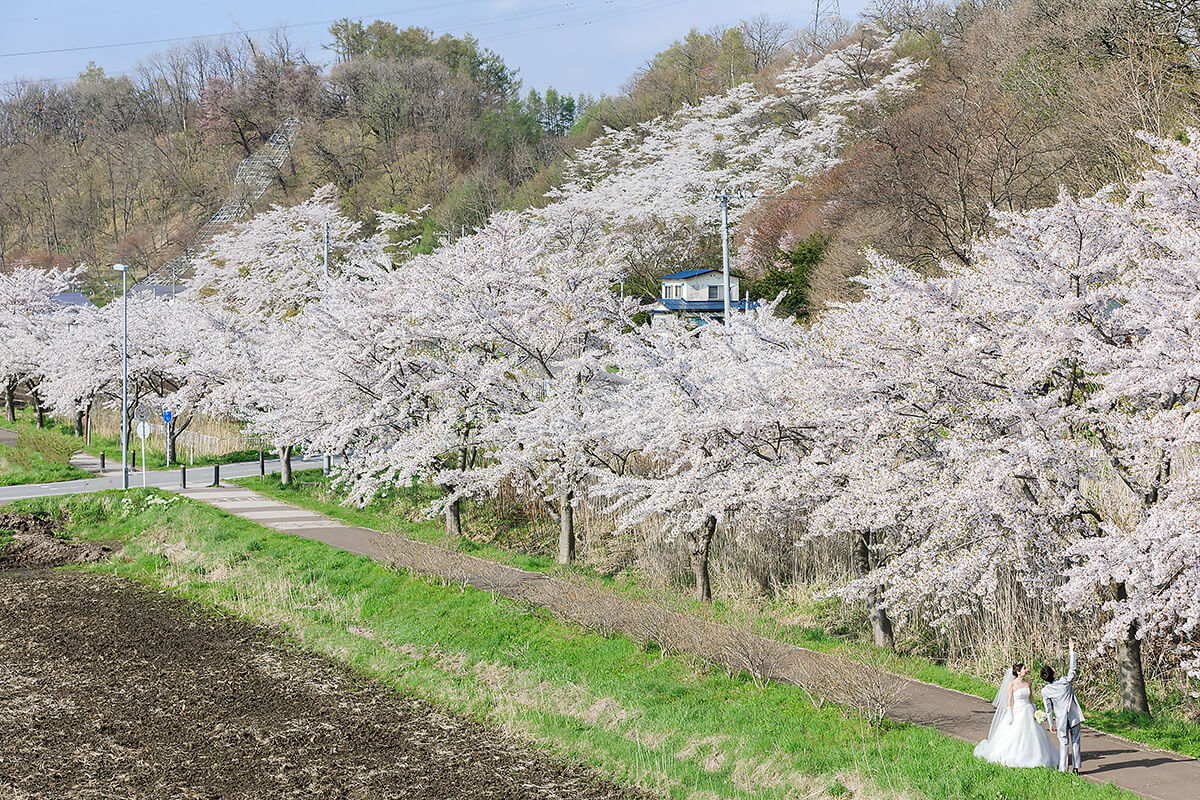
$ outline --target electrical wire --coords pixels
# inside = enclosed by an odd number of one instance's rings
[[[345,18],[338,18],[297,23],[178,37],[169,37],[122,42],[0,53],[0,58],[24,57],[160,44],[167,44],[204,39],[268,32],[281,28],[294,29],[332,24]],[[535,9],[490,16],[438,27],[443,30],[492,25],[522,20],[596,6],[611,5],[616,0],[591,0],[591,2],[570,2],[557,7]],[[371,16],[379,19],[390,16],[433,10],[442,10],[453,7],[477,4],[477,0],[458,0],[458,2],[440,3],[401,10],[359,15],[361,20]]]

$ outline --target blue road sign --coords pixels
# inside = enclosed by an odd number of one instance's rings
[[[164,410],[162,415],[165,423],[170,423],[172,416],[172,412],[169,410]]]

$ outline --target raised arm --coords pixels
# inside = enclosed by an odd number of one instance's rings
[[[1067,675],[1065,676],[1068,683],[1072,682],[1075,676],[1077,659],[1072,640],[1069,645],[1069,665]]]

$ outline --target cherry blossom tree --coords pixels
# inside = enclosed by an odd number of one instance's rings
[[[980,269],[986,281],[1008,295],[992,292],[993,306],[1006,313],[1014,372],[1033,387],[1027,395],[1061,407],[1070,427],[1059,442],[1076,446],[1078,462],[1089,468],[1091,489],[1075,496],[1075,505],[1098,524],[1094,533],[1072,546],[1074,562],[1060,595],[1072,608],[1089,608],[1102,598],[1111,616],[1100,643],[1115,648],[1121,670],[1123,706],[1133,711],[1147,712],[1140,647],[1148,636],[1172,642],[1192,672],[1200,673],[1200,607],[1197,602],[1200,574],[1190,556],[1197,544],[1191,502],[1195,480],[1191,467],[1197,447],[1195,414],[1200,373],[1196,324],[1200,293],[1194,257],[1200,238],[1195,229],[1200,173],[1200,153],[1195,145],[1146,136],[1158,162],[1120,196],[1112,189],[1078,201],[1064,196],[1054,207],[1022,215],[1002,215],[1003,233],[982,248]]]
[[[1065,498],[1073,497],[1078,465],[1057,446],[1042,445],[1047,431],[1056,437],[1068,432],[1056,407],[1026,403],[1021,385],[1011,385],[993,323],[978,309],[978,275],[966,272],[931,281],[884,259],[875,258],[860,302],[839,306],[821,318],[813,331],[838,380],[828,384],[827,398],[844,413],[825,441],[829,453],[815,486],[820,489],[809,522],[809,537],[849,536],[857,577],[838,594],[868,601],[877,643],[887,644],[891,637],[886,610],[906,614],[919,609],[937,625],[994,605],[1006,576],[1035,596],[1048,599],[1066,552],[1060,538],[1079,528]]]
[[[781,192],[836,165],[862,129],[858,121],[899,102],[911,92],[923,65],[896,53],[897,42],[863,28],[842,46],[818,58],[800,57],[781,73],[773,90],[764,92],[747,83],[674,113],[620,131],[610,130],[593,144],[573,154],[565,167],[565,183],[547,194],[554,202],[536,213],[540,220],[566,229],[578,215],[601,215],[607,222],[605,233],[593,239],[591,246],[616,252],[652,248],[650,240],[673,241],[673,232],[682,225],[715,226],[717,218],[712,192],[722,189],[770,194]],[[736,204],[729,209],[731,222],[736,223],[744,209]]]
[[[77,277],[75,271],[45,270],[29,267],[17,267],[7,274],[0,273],[0,380],[3,384],[6,414],[9,421],[15,421],[15,393],[23,383],[28,387],[38,412],[38,425],[42,424],[42,393],[39,389],[41,352],[54,325],[54,314],[63,309],[55,299],[56,294],[71,289]]]
[[[432,480],[444,494],[435,507],[446,512],[447,531],[461,533],[461,500],[514,480],[545,495],[559,516],[562,532],[561,560],[570,561],[574,550],[573,504],[584,461],[591,457],[578,422],[612,383],[605,356],[618,325],[627,324],[629,304],[615,296],[616,271],[611,263],[580,255],[547,226],[530,225],[515,214],[501,214],[475,235],[388,269],[367,270],[330,284],[324,298],[300,315],[300,347],[295,356],[278,355],[290,374],[287,392],[297,400],[257,419],[258,429],[309,438],[319,446],[351,453],[343,474],[356,501],[416,479]]]
[[[119,410],[122,400],[122,380],[123,302],[115,302],[98,309],[84,309],[74,317],[73,324],[58,326],[48,341],[42,355],[42,391],[56,412],[72,416],[97,401]],[[183,299],[173,299],[135,290],[128,298],[128,412],[124,422],[127,432],[131,427],[137,405],[152,400],[156,405],[170,407],[171,399],[187,380],[189,363],[206,341],[203,330],[204,319],[193,304]],[[174,441],[192,422],[191,408],[182,408],[167,436],[169,456],[174,459]]]
[[[202,332],[212,340],[191,363],[189,378],[178,404],[247,420],[289,400],[280,393],[288,378],[283,368],[296,328],[292,319],[307,306],[320,298],[332,277],[388,263],[389,232],[410,220],[382,214],[379,231],[373,236],[361,236],[362,224],[349,219],[338,210],[334,186],[324,186],[303,203],[287,208],[275,206],[214,239],[210,248],[195,264],[195,276],[188,295],[209,315]],[[277,439],[283,483],[291,483],[291,449],[303,439]]]
[[[805,331],[793,320],[778,317],[768,303],[758,310],[734,316],[729,327],[708,325],[690,331],[673,319],[634,329],[621,342],[620,373],[626,382],[613,398],[614,408],[596,422],[615,452],[637,452],[641,468],[594,473],[594,493],[609,499],[624,529],[656,520],[664,525],[669,537],[682,537],[689,552],[698,600],[712,600],[708,553],[718,525],[732,525],[738,518],[792,519],[804,510],[805,495],[797,491],[816,451],[829,406],[813,395],[822,387],[806,375],[817,368]]]

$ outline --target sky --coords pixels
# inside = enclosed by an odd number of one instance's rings
[[[469,32],[518,70],[525,89],[552,87],[570,93],[614,93],[636,68],[694,27],[704,31],[716,25],[732,25],[761,11],[801,27],[811,21],[814,1],[756,0],[746,3],[699,0],[435,0],[346,0],[335,4],[305,0],[265,0],[239,3],[130,0],[87,2],[60,0],[0,0],[0,83],[6,84],[16,78],[71,80],[93,61],[111,76],[131,71],[143,57],[164,50],[196,36],[244,31],[264,38],[269,29],[286,25],[291,41],[304,49],[313,63],[329,64],[333,55],[320,46],[331,40],[326,29],[335,19],[387,20],[402,28],[414,25],[456,35]],[[853,18],[865,4],[866,0],[842,0],[841,15]]]

